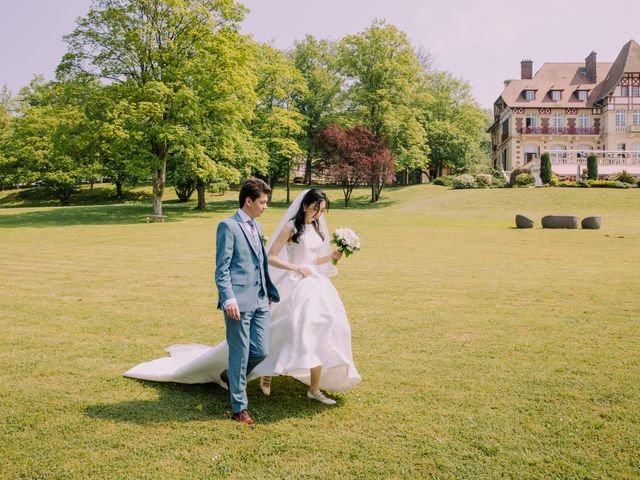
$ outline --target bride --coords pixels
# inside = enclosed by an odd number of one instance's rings
[[[269,354],[265,360],[253,369],[247,380],[261,376],[261,388],[264,394],[270,394],[271,376],[289,375],[309,386],[308,397],[326,404],[335,404],[335,400],[326,397],[321,390],[348,391],[361,381],[352,358],[350,327],[344,307],[335,288],[329,278],[337,273],[332,261],[340,259],[340,252],[331,250],[328,228],[323,213],[330,204],[326,194],[318,189],[310,189],[303,192],[297,197],[282,218],[267,247],[271,276],[280,294],[280,302],[271,305],[270,342]],[[214,382],[226,388],[220,376],[227,366],[228,344],[224,341],[213,347],[198,344],[172,345],[166,349],[171,356],[139,364],[126,372],[124,376],[146,380],[183,383],[203,383]]]

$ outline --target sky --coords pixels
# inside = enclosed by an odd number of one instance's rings
[[[279,48],[289,48],[306,34],[321,38],[334,40],[363,31],[376,19],[384,19],[406,32],[411,43],[428,51],[434,60],[434,66],[468,82],[478,103],[485,108],[490,108],[502,90],[504,80],[520,77],[520,60],[533,59],[535,72],[544,62],[582,62],[591,51],[597,51],[597,61],[613,62],[623,45],[632,38],[640,43],[640,0],[609,0],[605,2],[587,0],[405,0],[243,0],[251,11],[241,25],[243,32],[254,36],[257,41],[270,43]],[[0,87],[5,84],[15,93],[39,73],[52,80],[57,65],[66,50],[62,37],[73,30],[76,18],[87,13],[92,0],[0,0]]]

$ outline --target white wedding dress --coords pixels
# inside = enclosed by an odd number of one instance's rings
[[[323,241],[312,225],[307,225],[299,239],[299,243],[287,243],[278,256],[296,265],[307,266],[312,270],[312,275],[304,277],[300,274],[271,267],[272,276],[280,294],[280,302],[271,304],[270,343],[269,356],[248,375],[248,380],[261,376],[289,375],[308,385],[310,381],[310,368],[322,365],[320,389],[332,391],[348,391],[362,380],[353,362],[350,327],[345,310],[338,293],[327,275],[327,268],[316,264],[317,257],[325,253],[328,245],[327,238]],[[171,356],[140,364],[125,372],[124,376],[152,381],[186,383],[203,383],[214,382],[226,388],[220,377],[220,373],[227,368],[228,343],[224,341],[213,347],[199,344],[173,345],[165,349]],[[325,226],[323,234],[328,237]]]

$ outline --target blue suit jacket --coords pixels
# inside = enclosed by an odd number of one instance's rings
[[[218,308],[223,309],[224,301],[235,297],[238,303],[240,311],[248,311],[254,309],[258,300],[261,282],[265,288],[269,301],[279,302],[279,294],[269,275],[267,253],[261,241],[259,246],[262,250],[262,262],[260,262],[255,244],[251,241],[250,234],[246,229],[240,216],[237,212],[236,214],[218,223],[216,245],[216,266],[215,279],[218,292]],[[260,236],[262,236],[261,224],[255,222]]]

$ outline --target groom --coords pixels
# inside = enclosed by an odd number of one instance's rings
[[[268,354],[269,338],[269,305],[271,301],[279,302],[279,295],[269,276],[267,254],[261,239],[261,225],[254,220],[262,214],[267,207],[268,195],[271,189],[263,180],[253,178],[245,181],[241,188],[239,198],[239,210],[232,216],[220,222],[217,229],[216,258],[216,269],[215,278],[219,297],[218,308],[223,310],[226,326],[226,337],[229,348],[228,369],[220,374],[221,380],[228,386],[234,420],[254,427],[255,423],[247,412],[248,402],[246,390],[247,376]]]

